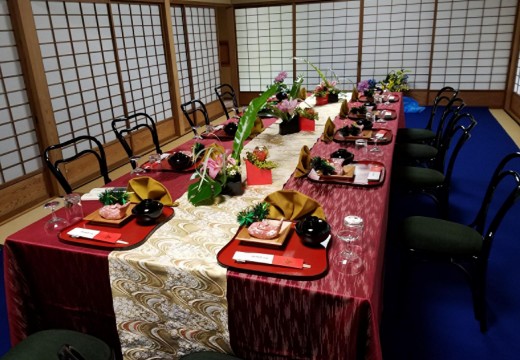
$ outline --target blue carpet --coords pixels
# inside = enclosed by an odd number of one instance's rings
[[[495,237],[489,261],[487,305],[489,328],[486,334],[480,333],[478,321],[474,320],[470,288],[462,272],[453,266],[430,263],[413,264],[409,274],[399,275],[399,254],[395,230],[404,216],[419,214],[424,215],[433,215],[437,212],[430,198],[404,197],[392,196],[386,259],[384,304],[382,330],[383,352],[385,360],[404,359],[438,360],[463,359],[517,359],[520,352],[520,290],[517,266],[520,262],[520,244],[516,227],[520,214],[520,203],[516,204],[504,219]],[[486,108],[471,107],[465,111],[473,114],[478,123],[457,159],[450,195],[450,216],[452,220],[468,224],[473,220],[480,205],[490,178],[499,161],[507,154],[519,150]],[[429,106],[423,113],[406,115],[407,127],[424,127],[430,111]],[[520,170],[520,164],[516,164],[515,169]]]
[[[3,258],[3,248],[4,247],[0,246],[0,356],[7,352],[10,347],[9,334],[7,318],[6,307],[6,301],[4,285],[4,281]]]

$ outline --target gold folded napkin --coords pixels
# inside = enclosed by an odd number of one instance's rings
[[[257,117],[255,120],[253,127],[251,130],[250,136],[253,136],[261,133],[264,129],[263,123],[261,119],[262,118]]]
[[[163,205],[168,206],[177,206],[177,203],[174,203],[169,192],[163,184],[150,177],[138,177],[130,180],[127,187],[127,190],[130,194],[129,201],[133,203],[138,203],[143,200],[148,199],[159,200]]]
[[[355,102],[359,100],[359,93],[356,85],[354,83],[353,90],[351,100],[351,101]]]
[[[291,190],[280,190],[270,194],[263,200],[271,205],[269,209],[269,218],[278,219],[283,218],[287,220],[295,220],[309,215],[316,216],[322,219],[325,219],[325,214],[320,204],[313,199],[297,191]]]
[[[344,119],[345,118],[347,118],[350,110],[349,111],[349,106],[347,101],[343,101],[340,108],[339,116]]]
[[[302,177],[307,175],[311,168],[311,160],[310,151],[309,149],[306,145],[301,148],[299,159],[294,175],[297,178]]]
[[[331,119],[329,117],[326,122],[322,136],[322,141],[327,142],[327,143],[332,141],[335,131],[335,126]]]

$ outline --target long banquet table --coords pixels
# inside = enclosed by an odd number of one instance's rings
[[[394,141],[380,146],[383,151],[375,160],[383,162],[387,170],[385,182],[377,188],[318,183],[292,176],[302,145],[308,145],[313,156],[328,157],[331,152],[345,146],[334,142],[327,144],[319,141],[326,119],[338,115],[339,103],[316,107],[320,115],[315,131],[282,136],[277,134],[277,125],[271,126],[247,144],[244,150],[250,150],[258,145],[268,145],[271,159],[281,164],[273,172],[273,185],[248,187],[241,197],[224,197],[214,205],[194,207],[188,202],[185,193],[191,175],[154,172],[148,174],[164,184],[179,202],[173,218],[161,226],[141,245],[135,248],[111,251],[101,248],[67,244],[43,231],[44,218],[8,237],[5,243],[5,280],[11,340],[14,345],[36,330],[48,328],[68,328],[86,332],[104,339],[116,349],[118,357],[127,359],[178,358],[184,354],[205,349],[234,353],[246,359],[348,359],[353,358],[382,359],[379,334],[382,306],[382,284],[386,227]],[[297,190],[320,202],[332,228],[332,240],[328,247],[329,272],[318,280],[302,281],[225,270],[216,262],[216,255],[237,231],[236,212],[261,200],[268,194],[281,188]],[[356,214],[365,219],[365,231],[359,244],[364,262],[362,273],[347,276],[339,271],[330,260],[347,245],[335,236],[346,214]],[[387,106],[397,112],[397,120],[388,122],[386,127],[394,133],[404,125],[403,101]],[[83,204],[86,215],[99,207],[98,201],[87,201]],[[112,182],[109,186],[126,186],[130,176],[126,175]],[[353,147],[349,147],[359,161],[363,157]],[[189,149],[193,140],[179,148]],[[224,141],[223,145],[229,149],[232,141]]]

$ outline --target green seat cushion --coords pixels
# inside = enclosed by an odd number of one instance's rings
[[[429,188],[434,188],[443,185],[445,180],[445,176],[439,171],[427,168],[419,167],[405,166],[395,168],[394,176],[397,185],[400,186],[413,189],[418,188],[422,189]]]
[[[428,145],[424,144],[406,143],[400,143],[395,146],[397,159],[400,160],[421,160],[425,161],[433,158],[437,155],[438,151],[435,147]]]
[[[435,135],[433,131],[427,129],[417,128],[400,128],[397,132],[396,140],[401,143],[410,142],[425,142],[434,139]]]
[[[472,228],[461,224],[441,219],[419,216],[412,216],[404,220],[402,226],[400,236],[404,246],[408,248],[432,253],[443,254],[464,255],[469,256],[478,255],[482,249],[483,239],[479,232]]]
[[[203,352],[193,353],[182,357],[181,360],[242,360],[234,356],[220,353],[205,351]]]
[[[70,345],[75,349],[87,360],[108,360],[113,359],[112,349],[104,342],[96,337],[75,331],[58,329],[54,330],[46,330],[35,333],[25,339],[12,348],[0,360],[58,360],[57,354],[64,344]]]

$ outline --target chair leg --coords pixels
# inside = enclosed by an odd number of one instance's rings
[[[487,322],[486,299],[486,264],[477,264],[476,267],[472,285],[473,299],[475,318],[479,321],[480,327],[480,331],[484,334],[487,330]]]

